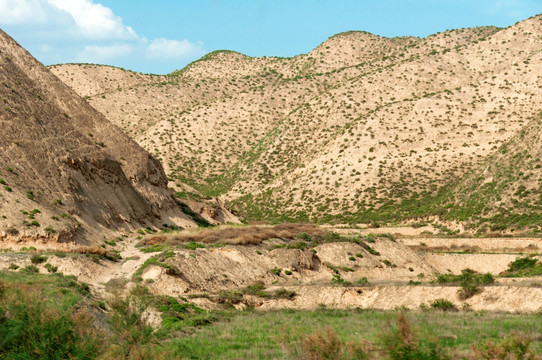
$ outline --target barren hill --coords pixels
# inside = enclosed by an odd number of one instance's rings
[[[431,205],[421,209],[418,205],[475,169],[526,125],[539,110],[537,104],[542,100],[541,81],[538,69],[542,48],[542,18],[538,16],[504,29],[489,27],[453,30],[422,38],[385,38],[362,32],[349,32],[335,35],[309,53],[290,58],[252,58],[229,50],[211,53],[181,70],[165,76],[149,76],[95,65],[59,65],[51,70],[136,141],[162,161],[166,172],[181,196],[221,196],[233,207],[253,219],[287,219],[329,221],[369,221],[442,213],[440,198],[431,200]]]
[[[111,229],[131,229],[135,227],[166,224],[188,226],[195,223],[182,212],[167,187],[167,179],[160,163],[83,100],[6,34],[0,30],[0,95],[2,102],[0,113],[0,217],[0,240],[16,241],[37,240],[65,242],[75,240],[81,244],[87,244]]]

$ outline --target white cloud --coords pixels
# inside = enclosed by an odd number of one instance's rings
[[[190,60],[194,60],[205,53],[202,43],[164,38],[148,39],[137,34],[133,28],[124,24],[122,19],[109,8],[93,0],[0,0],[0,26],[17,40],[41,61],[47,64],[71,62],[105,63],[141,71],[163,72],[167,63],[172,64],[167,68],[167,72],[179,68]]]
[[[56,8],[52,8],[45,0],[0,0],[0,25],[9,24],[7,25],[30,23],[42,23],[54,18],[53,14]]]
[[[111,9],[100,4],[95,4],[89,0],[48,0],[47,2],[72,16],[78,28],[84,36],[97,39],[134,39],[138,37],[132,28],[124,25],[121,18],[115,15]]]
[[[159,38],[151,41],[148,47],[147,52],[149,58],[185,58],[202,56],[205,52],[203,49],[203,45],[201,42],[193,43],[185,39],[181,41],[175,40],[170,40],[163,38]]]

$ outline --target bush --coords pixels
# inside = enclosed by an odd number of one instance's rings
[[[47,264],[44,265],[44,266],[50,274],[51,273],[56,273],[58,269],[58,267],[47,263]]]
[[[509,264],[508,272],[512,272],[526,269],[531,268],[535,266],[537,262],[536,258],[525,257],[523,258],[519,258],[515,260]]]
[[[31,260],[32,264],[40,264],[45,262],[46,260],[47,262],[47,257],[43,255],[37,254],[36,254],[32,256],[30,260]]]
[[[35,266],[34,265],[30,265],[23,268],[19,271],[30,274],[31,273],[39,273],[39,269]]]
[[[421,341],[407,319],[405,313],[400,313],[397,318],[397,327],[390,328],[389,331],[380,335],[380,341],[387,356],[387,358],[395,360],[440,360],[449,358],[444,353],[438,343],[429,341]]]
[[[332,360],[347,359],[369,359],[367,352],[363,348],[349,344],[343,344],[333,328],[330,327],[322,331],[307,335],[302,338],[300,342],[300,349],[296,351],[297,358],[311,360],[323,360],[328,359]]]
[[[452,312],[458,311],[457,307],[451,302],[445,299],[437,299],[431,303],[430,306],[432,309],[446,311],[454,311]]]
[[[529,350],[531,339],[525,336],[521,336],[513,334],[498,342],[488,341],[478,346],[471,346],[472,354],[468,359],[475,360],[484,359],[491,360],[495,359],[514,360],[522,360],[535,359],[533,353]]]
[[[198,248],[205,248],[205,245],[192,241],[185,245],[186,249],[193,250],[197,249]]]
[[[93,324],[93,316],[83,308],[78,309],[73,302],[78,296],[68,288],[63,288],[62,283],[46,277],[35,279],[32,274],[33,281],[21,286],[16,282],[10,282],[9,288],[0,299],[0,352],[2,358],[9,359],[90,359],[98,357],[101,347],[101,341]],[[49,287],[56,290],[60,301],[43,301],[43,291]]]
[[[483,274],[479,274],[470,269],[463,269],[461,275],[445,274],[438,275],[436,281],[437,283],[442,284],[458,285],[462,288],[458,292],[459,298],[463,300],[467,299],[481,292],[482,290],[482,286],[494,283],[495,280],[492,274],[488,273]]]

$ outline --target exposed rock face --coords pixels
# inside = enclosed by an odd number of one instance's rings
[[[0,183],[0,239],[36,238],[65,240],[91,241],[104,230],[168,223],[189,227],[193,222],[181,212],[167,188],[167,179],[160,163],[83,100],[0,29],[0,97],[2,101],[0,112]]]

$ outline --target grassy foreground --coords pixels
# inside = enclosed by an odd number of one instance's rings
[[[190,335],[173,340],[167,347],[175,350],[176,355],[191,359],[260,359],[291,358],[297,355],[306,358],[307,354],[303,354],[303,343],[316,335],[322,335],[329,338],[335,333],[343,344],[364,344],[373,349],[373,356],[388,358],[406,359],[410,357],[393,357],[388,354],[377,354],[379,347],[386,347],[385,338],[396,333],[401,311],[353,310],[324,309],[312,311],[285,310],[276,312],[243,312],[229,321],[217,323],[201,329]],[[406,320],[410,323],[410,329],[419,343],[419,347],[429,346],[433,343],[442,348],[443,352],[430,359],[447,358],[455,353],[455,358],[461,358],[471,352],[471,345],[483,349],[489,340],[498,343],[514,334],[532,341],[529,348],[533,353],[542,354],[542,315],[526,315],[471,312],[411,311],[405,313]]]
[[[207,313],[183,300],[153,296],[140,287],[127,298],[118,297],[104,303],[92,297],[88,288],[73,277],[60,274],[41,275],[30,269],[0,272],[0,359],[213,359],[485,359],[530,359],[542,353],[542,316],[538,314],[527,315],[478,312],[446,312],[426,309],[417,311],[338,310],[323,308],[313,311],[288,310],[268,312],[226,310],[222,312]],[[159,310],[163,320],[162,328],[154,330],[145,324],[142,319],[148,306]]]

